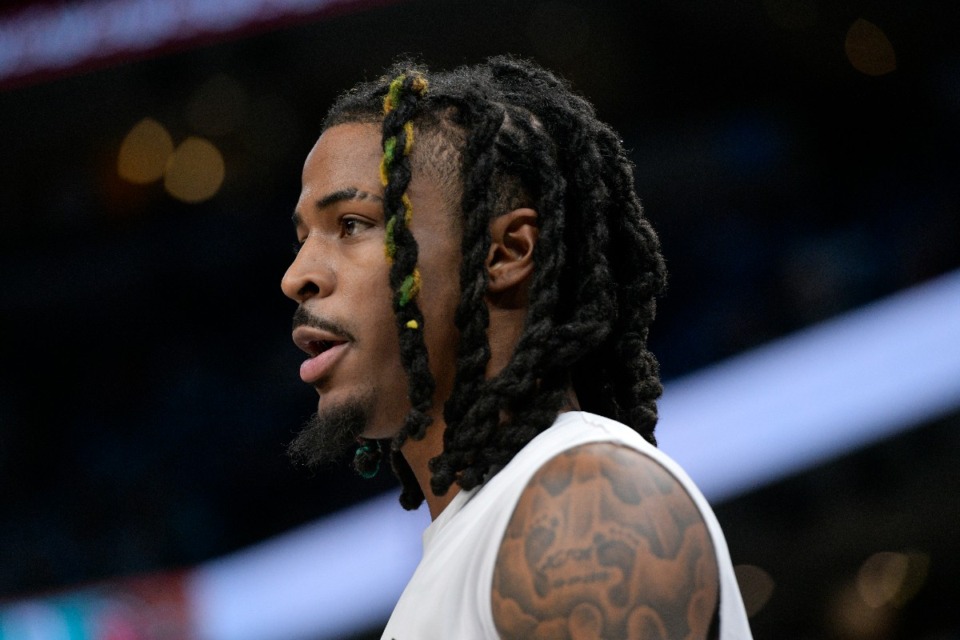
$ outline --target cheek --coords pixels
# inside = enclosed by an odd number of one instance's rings
[[[349,275],[342,271],[338,286],[342,294],[342,308],[350,314],[350,325],[356,328],[363,363],[358,375],[369,382],[387,380],[396,376],[401,367],[395,317],[392,308],[388,266],[381,252],[371,256],[364,256],[364,260],[353,262]]]
[[[361,316],[357,319],[364,326],[364,330],[380,358],[385,358],[395,351],[397,363],[399,361],[399,347],[397,343],[396,321],[392,306],[392,299],[388,281],[389,276],[386,268],[381,271],[376,271],[351,291],[353,306]]]
[[[367,337],[361,358],[362,366],[354,372],[360,376],[359,384],[371,388],[377,398],[369,430],[363,434],[367,437],[388,438],[395,436],[397,426],[402,424],[409,409],[407,377],[401,362],[398,335],[387,284],[369,287],[362,293],[357,293],[366,297],[365,303],[360,306],[364,333]]]
[[[448,265],[445,272],[441,272],[438,277],[425,281],[421,304],[427,325],[425,334],[431,370],[437,383],[437,397],[444,401],[452,389],[456,366],[456,359],[459,340],[459,333],[455,325],[455,316],[459,298],[458,267]]]

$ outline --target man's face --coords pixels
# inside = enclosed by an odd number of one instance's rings
[[[329,429],[346,414],[359,423],[352,434],[374,439],[395,436],[410,408],[407,396],[408,380],[400,361],[399,344],[384,248],[385,224],[379,170],[382,155],[380,126],[370,124],[342,124],[325,131],[306,159],[302,177],[302,189],[295,213],[296,234],[301,248],[282,280],[282,292],[300,305],[295,316],[294,342],[310,356],[300,368],[301,378],[316,389],[320,397],[312,429]],[[431,178],[415,173],[407,191],[413,206],[412,231],[418,243],[422,288],[417,300],[425,319],[423,330],[431,366],[437,385],[432,408],[437,416],[451,391],[455,368],[457,334],[453,321],[459,293],[460,240],[455,230],[454,215],[439,186]]]

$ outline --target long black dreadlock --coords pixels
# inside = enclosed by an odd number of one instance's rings
[[[423,494],[399,449],[406,438],[423,438],[434,387],[422,334],[423,318],[416,301],[418,247],[409,229],[412,213],[405,195],[412,171],[428,171],[459,199],[462,231],[461,296],[455,319],[460,338],[454,390],[444,407],[444,451],[430,462],[432,491],[442,496],[455,481],[467,490],[485,482],[535,436],[550,426],[566,400],[566,387],[572,383],[582,409],[622,421],[655,445],[656,400],[662,392],[656,360],[647,348],[648,329],[655,315],[655,299],[665,287],[666,271],[656,234],[644,217],[634,189],[633,167],[616,133],[598,120],[592,106],[553,74],[526,60],[497,56],[482,64],[434,74],[409,62],[397,63],[385,79],[360,85],[342,96],[328,113],[323,129],[347,122],[376,122],[382,124],[387,247],[402,361],[409,377],[410,414],[391,446],[391,463],[403,486],[401,504],[410,510],[422,504]],[[539,231],[525,327],[510,362],[494,379],[484,377],[491,350],[486,336],[488,313],[484,298],[487,288],[485,261],[490,245],[490,220],[521,205],[537,210]]]

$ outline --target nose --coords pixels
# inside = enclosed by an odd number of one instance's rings
[[[333,291],[335,280],[332,266],[325,261],[322,254],[309,237],[306,243],[300,248],[293,261],[284,274],[281,281],[281,288],[285,296],[298,303],[302,303],[315,296],[326,297]]]

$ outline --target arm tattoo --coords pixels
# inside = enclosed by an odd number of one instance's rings
[[[493,578],[492,607],[497,630],[503,639],[700,639],[707,638],[717,611],[719,580],[716,559],[707,528],[695,504],[676,479],[649,457],[627,448],[608,443],[583,445],[556,457],[541,468],[526,487],[511,518],[501,544]]]

